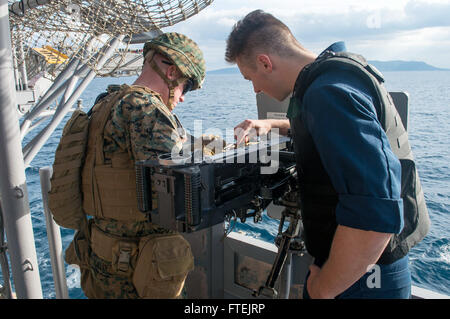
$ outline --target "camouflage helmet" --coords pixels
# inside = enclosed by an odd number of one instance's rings
[[[162,34],[151,40],[145,43],[143,50],[144,58],[151,49],[152,49],[168,57],[176,65],[183,75],[184,77],[191,78],[194,82],[193,90],[201,88],[205,75],[205,63],[202,52],[196,43],[186,36],[175,32]]]

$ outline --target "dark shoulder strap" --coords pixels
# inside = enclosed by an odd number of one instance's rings
[[[294,88],[294,95],[302,101],[305,93],[311,84],[321,75],[329,71],[338,69],[351,71],[361,75],[361,79],[369,83],[375,90],[379,103],[375,103],[375,107],[377,112],[377,117],[385,130],[385,116],[384,108],[380,106],[384,101],[383,92],[380,91],[380,85],[384,82],[384,78],[380,72],[373,66],[369,64],[363,56],[357,54],[345,52],[336,53],[331,51],[326,51],[321,55],[312,63],[306,66],[300,73]]]

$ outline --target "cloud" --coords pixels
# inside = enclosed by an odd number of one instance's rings
[[[290,26],[294,34],[304,41],[315,41],[323,39],[327,39],[338,38],[347,39],[379,36],[404,31],[416,30],[424,28],[450,26],[450,21],[448,17],[450,14],[450,2],[442,3],[427,4],[422,1],[410,1],[402,8],[398,8],[382,7],[377,9],[349,7],[347,11],[335,13],[331,12],[323,14],[319,12],[311,14],[307,14],[299,13],[294,16],[289,16],[285,18],[286,23]]]
[[[234,23],[250,12],[259,8],[271,13],[288,25],[298,40],[307,47],[319,52],[332,42],[339,40],[344,40],[357,48],[365,48],[365,52],[377,52],[376,56],[383,57],[380,46],[384,48],[386,58],[405,59],[415,57],[422,60],[431,61],[442,67],[450,67],[450,60],[439,58],[443,49],[448,49],[448,27],[450,27],[450,0],[431,1],[421,0],[379,0],[375,1],[347,0],[342,0],[338,2],[329,0],[306,0],[302,1],[292,0],[277,1],[273,0],[247,0],[243,6],[242,0],[232,0],[222,1],[216,0],[207,8],[189,20],[176,25],[167,31],[176,31],[185,33],[193,38],[205,52],[208,70],[227,66],[223,59],[226,39]],[[394,57],[392,53],[396,51],[399,55]],[[421,57],[418,53],[428,53]],[[433,30],[438,30],[435,35]],[[409,46],[410,50],[404,49]]]
[[[429,28],[424,28],[417,30],[398,32],[391,36],[382,36],[368,40],[358,40],[350,41],[346,44],[350,50],[356,52],[363,54],[367,58],[371,60],[399,60],[424,61],[437,67],[450,68],[450,64],[448,60],[448,52],[450,52],[450,27],[433,27]]]
[[[218,25],[220,25],[231,28],[237,21],[237,20],[226,17],[222,18],[220,18],[217,22]]]

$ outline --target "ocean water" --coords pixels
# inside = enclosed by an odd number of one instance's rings
[[[410,96],[410,104],[409,135],[412,148],[416,159],[432,224],[427,237],[409,252],[413,284],[417,286],[450,295],[450,138],[450,96],[448,89],[450,82],[450,72],[440,71],[422,72],[386,72],[387,87],[391,91],[407,91]],[[238,74],[208,74],[203,90],[188,93],[184,103],[179,104],[175,110],[184,126],[194,134],[194,120],[202,120],[203,132],[215,127],[226,137],[226,130],[231,129],[246,118],[257,118],[256,100],[251,83],[245,80]],[[67,116],[26,170],[27,182],[37,254],[44,298],[55,298],[55,296],[42,201],[39,177],[39,168],[52,165],[53,158],[63,127],[69,116]],[[272,243],[278,231],[278,221],[273,220],[264,214],[262,222],[255,225],[251,219],[244,224],[238,223],[234,230]],[[90,84],[81,97],[86,110],[90,107],[99,93],[105,90],[109,83],[133,83],[134,77],[124,78],[97,78]],[[70,298],[85,298],[80,286],[80,278],[78,269],[65,265]],[[69,244],[73,235],[73,230],[61,229],[64,250]],[[25,142],[32,138],[36,132],[26,136]]]

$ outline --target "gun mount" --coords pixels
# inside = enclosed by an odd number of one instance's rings
[[[260,142],[257,146],[251,145],[244,148],[231,150],[213,156],[197,159],[199,154],[193,153],[186,157],[174,159],[170,154],[164,154],[157,160],[142,161],[136,163],[138,206],[143,213],[149,214],[152,221],[163,227],[182,232],[191,232],[215,225],[224,221],[231,215],[239,217],[242,223],[251,216],[257,222],[260,218],[262,212],[273,200],[275,204],[282,201],[282,197],[298,184],[294,181],[296,177],[295,160],[293,153],[287,151],[288,138],[282,138],[275,141]],[[154,199],[157,199],[158,207],[153,209]]]
[[[278,232],[278,242],[279,250],[265,285],[254,291],[253,296],[263,295],[267,297],[276,298],[278,294],[274,287],[287,258],[289,251],[305,249],[300,237],[301,221],[297,191],[298,186],[295,156],[293,152],[288,151],[289,138],[264,141],[254,145],[228,151],[206,158],[195,152],[175,160],[170,154],[161,155],[158,160],[136,162],[138,206],[143,213],[148,214],[152,221],[163,227],[182,232],[192,232],[216,225],[233,217],[244,222],[251,216],[255,222],[260,221],[262,212],[271,203],[278,206],[284,206]],[[286,218],[290,219],[289,227],[283,233],[283,226]],[[153,208],[153,199],[157,199],[158,207]]]

